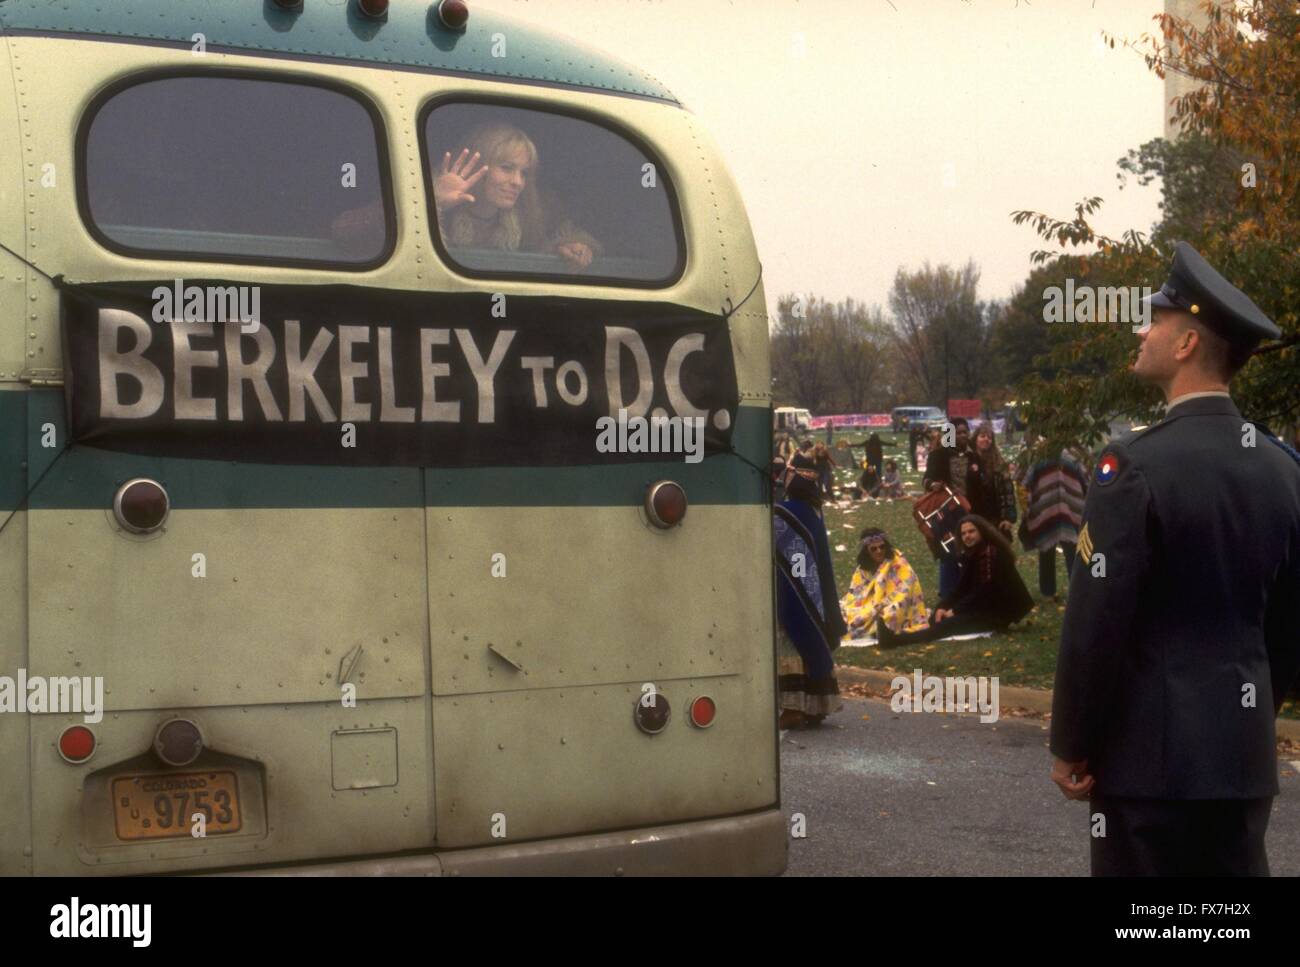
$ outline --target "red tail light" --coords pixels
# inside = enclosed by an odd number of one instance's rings
[[[61,756],[67,761],[74,764],[84,762],[92,756],[95,749],[96,741],[92,732],[84,726],[78,725],[66,728],[60,736],[58,746]]]
[[[689,711],[689,718],[693,725],[699,728],[707,728],[712,724],[716,716],[716,704],[713,699],[707,696],[700,696],[691,703]]]

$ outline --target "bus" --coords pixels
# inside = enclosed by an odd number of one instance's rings
[[[700,121],[645,71],[463,0],[117,0],[97,5],[0,0],[0,546],[0,875],[680,873],[780,874],[788,836],[780,808],[773,622],[769,336],[758,255],[736,183]]]

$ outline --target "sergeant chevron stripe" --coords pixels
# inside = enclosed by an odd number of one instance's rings
[[[1090,536],[1088,523],[1085,523],[1079,534],[1077,549],[1077,553],[1080,559],[1086,562],[1090,561],[1093,553],[1093,545]]]

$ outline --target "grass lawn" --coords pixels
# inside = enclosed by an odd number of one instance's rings
[[[1066,584],[1063,557],[1058,553],[1058,590],[1063,602],[1039,599],[1037,553],[1022,553],[1017,543],[1019,571],[1037,604],[1028,616],[1006,632],[968,641],[938,642],[884,651],[871,647],[862,648],[842,647],[834,653],[837,663],[867,668],[911,670],[918,667],[928,673],[998,676],[1002,684],[1050,688],[1054,675]],[[829,502],[823,509],[835,565],[836,586],[841,596],[848,590],[856,563],[858,536],[866,526],[882,528],[917,572],[929,606],[933,607],[938,597],[938,567],[912,517],[911,499],[877,500],[865,499],[842,509]],[[906,493],[921,493],[920,473],[911,471],[906,456],[906,436],[883,435],[885,458],[897,460]],[[861,471],[846,465],[836,472],[836,481],[844,498]],[[836,449],[835,460],[847,465],[849,451]],[[1003,457],[1014,458],[1019,447],[1002,447]],[[860,439],[858,431],[848,431],[842,435],[854,440]],[[863,451],[855,447],[852,457],[860,462]]]
[[[1062,554],[1057,551],[1057,588],[1060,602],[1042,598],[1038,590],[1038,560],[1036,552],[1024,552],[1017,539],[1014,543],[1020,574],[1036,603],[1027,618],[1003,632],[967,641],[940,642],[882,651],[874,647],[841,647],[834,653],[837,664],[907,672],[919,667],[927,674],[944,674],[998,676],[1001,685],[1052,688],[1068,583]],[[834,561],[837,592],[842,596],[848,590],[855,567],[858,536],[868,525],[882,528],[918,574],[928,604],[932,609],[938,598],[938,567],[913,519],[911,499],[852,501],[844,510],[829,502],[823,509]],[[906,437],[881,434],[885,459],[897,460],[906,493],[918,495],[921,491],[920,473],[911,471],[906,456]],[[862,449],[834,450],[836,460],[844,465],[836,473],[836,482],[844,499],[861,472],[850,466],[851,459],[862,460]],[[1281,716],[1300,719],[1300,703],[1294,700],[1284,703]],[[1020,445],[1005,446],[999,441],[1002,457],[1014,461]],[[861,439],[858,430],[836,435],[855,440]]]

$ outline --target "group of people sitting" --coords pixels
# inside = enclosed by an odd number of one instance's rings
[[[884,463],[883,472],[878,471],[873,464],[866,463],[857,486],[853,491],[854,498],[868,497],[875,498],[900,498],[904,496],[903,483],[895,460],[891,459]]]
[[[800,451],[781,467],[778,481],[785,498],[775,505],[774,530],[778,571],[778,669],[783,728],[815,724],[840,706],[831,653],[846,635],[859,638],[874,634],[882,649],[955,636],[1003,629],[1027,615],[1033,602],[1016,568],[1016,553],[1002,531],[979,514],[971,513],[960,521],[961,553],[955,558],[956,584],[942,593],[933,609],[927,608],[919,576],[883,530],[871,526],[862,532],[850,589],[842,598],[837,594],[827,532],[821,514],[822,494],[817,466],[812,456]]]
[[[883,443],[874,432],[868,439],[856,443],[840,442],[840,448],[864,447],[865,456],[861,465],[861,473],[856,483],[849,491],[853,499],[876,498],[881,499],[900,498],[904,496],[904,485],[895,459],[883,460]],[[804,454],[812,460],[819,489],[825,499],[835,494],[834,471],[840,465],[828,444],[807,439],[797,445],[789,435],[781,435],[776,440],[774,461],[779,462],[783,468],[795,454]]]
[[[891,546],[884,532],[872,527],[863,532],[858,559],[850,590],[841,601],[854,637],[868,634],[874,628],[879,645],[885,648],[1002,629],[1026,616],[1034,603],[1017,570],[1015,551],[1000,531],[978,514],[969,514],[960,522],[961,553],[958,560],[959,577],[955,589],[941,596],[932,612],[926,609],[920,581],[902,554]]]

